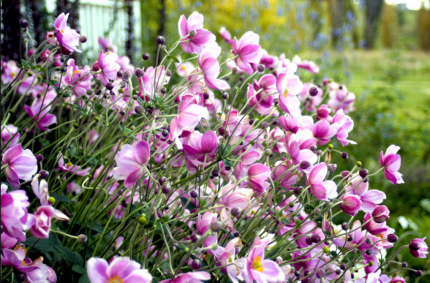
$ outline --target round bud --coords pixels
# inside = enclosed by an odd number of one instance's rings
[[[323,151],[321,150],[317,150],[316,153],[317,156],[321,156],[323,153]]]
[[[49,196],[48,201],[51,205],[54,205],[56,201],[54,197],[50,197]]]
[[[311,237],[312,242],[315,243],[319,243],[321,240],[320,236],[316,234],[313,234]]]
[[[224,136],[225,132],[225,129],[221,127],[221,128],[218,129],[218,132],[220,136]]]
[[[200,239],[200,236],[197,234],[193,234],[192,236],[191,234],[191,240],[194,244],[195,243]]]
[[[137,220],[140,225],[146,225],[148,223],[146,218],[145,215],[140,215],[142,216],[139,216]]]
[[[214,220],[216,221],[212,221],[209,226],[210,228],[213,232],[217,232],[221,230],[222,226],[222,223],[220,221]]]
[[[328,144],[328,148],[331,149],[335,148],[334,147],[333,144]]]
[[[311,237],[307,236],[305,239],[306,244],[308,245],[312,245],[312,242]]]
[[[420,277],[423,275],[423,271],[421,270],[417,270],[416,273],[417,276]]]
[[[345,223],[342,223],[341,228],[345,231],[347,231],[349,228],[349,224],[347,222],[343,222]]]
[[[238,68],[237,67],[233,67],[231,70],[232,74],[235,75],[238,73]]]
[[[16,280],[19,282],[29,282],[26,280],[27,276],[25,273],[24,273],[20,273],[16,276]]]
[[[187,254],[190,250],[188,247],[185,247],[184,250]]]
[[[218,248],[218,244],[217,243],[213,243],[211,246],[211,250],[216,250]]]
[[[335,273],[337,274],[335,275],[340,275],[342,273],[341,269],[337,269]]]
[[[401,266],[402,264],[402,267],[407,267],[409,265],[405,262],[402,262]]]
[[[44,156],[42,154],[38,154],[35,156],[37,161],[40,162],[44,160]]]
[[[267,128],[269,124],[265,121],[263,123],[262,121],[261,128],[263,129]]]
[[[420,249],[421,247],[421,245],[419,243],[415,242],[411,242],[409,245],[409,249],[413,251],[416,251]]]
[[[324,245],[323,250],[325,253],[329,253],[330,251],[329,247],[325,246]]]
[[[220,182],[220,181],[219,177],[214,177],[212,180],[214,184],[219,184]]]
[[[353,238],[354,239],[352,235],[348,235],[348,237],[347,241],[351,242],[352,240],[353,242]]]
[[[130,77],[131,79],[132,74],[131,71],[127,70],[123,72],[123,80],[127,81]]]
[[[369,266],[373,266],[374,265],[373,261],[369,261],[368,264]]]
[[[203,97],[205,100],[210,98],[210,97],[209,93],[205,92],[203,93]]]
[[[23,28],[27,28],[29,24],[27,20],[21,20],[20,23],[20,27]]]
[[[318,93],[318,89],[315,87],[311,87],[309,90],[309,95],[313,97],[317,95]]]
[[[357,161],[356,164],[359,168],[360,167],[362,166],[362,162],[361,161]]]
[[[359,172],[359,174],[363,179],[366,178],[368,174],[368,170],[364,169],[360,169]]]
[[[344,159],[348,159],[348,153],[346,152],[342,152],[341,157]]]
[[[231,209],[231,212],[232,216],[236,217],[240,217],[239,216],[241,213],[241,209],[237,207],[235,207]]]
[[[198,193],[194,190],[191,190],[189,194],[191,198],[197,198],[198,197]]]
[[[304,170],[309,168],[311,165],[311,163],[305,160],[304,160],[300,162],[300,168]]]
[[[162,132],[162,134],[165,138],[166,137],[170,134],[169,133],[165,128]]]
[[[319,269],[318,269],[316,273],[316,277],[320,279],[325,277],[326,275],[327,274],[323,271],[325,270]]]
[[[75,129],[79,128],[79,124],[78,123],[74,123],[73,126]]]
[[[142,55],[142,59],[146,61],[146,59],[147,61],[150,57],[149,53],[145,53]]]
[[[162,186],[162,193],[166,195],[170,194],[171,190],[171,186],[168,184],[166,184]]]
[[[265,66],[261,64],[259,64],[257,68],[258,72],[262,73],[263,71],[264,73],[265,67]]]
[[[83,36],[80,36],[79,40],[81,43],[85,43],[87,40],[87,38],[86,37],[82,35]]]
[[[367,244],[372,245],[373,243],[371,238],[367,238],[366,241]]]
[[[397,242],[398,238],[395,234],[388,234],[387,237],[387,241],[391,243],[393,243]]]
[[[293,193],[296,195],[300,195],[303,189],[302,187],[294,187],[293,189]]]
[[[86,242],[87,240],[87,236],[83,234],[81,234],[77,236],[77,242],[82,244]]]
[[[145,111],[144,110],[143,106],[139,105],[135,107],[135,109],[136,113],[141,114]]]
[[[236,230],[233,234],[234,237],[239,237],[240,233],[237,231]]]
[[[108,90],[112,90],[114,88],[114,84],[112,82],[108,82],[106,85],[106,89]]]
[[[228,93],[224,92],[223,94],[222,92],[222,99],[226,100],[227,98],[228,100],[229,95],[228,97]]]
[[[371,249],[367,249],[366,252],[367,255],[371,255],[373,253]]]
[[[270,149],[266,149],[264,152],[264,153],[266,156],[270,156],[272,154],[272,150]]]
[[[212,172],[212,175],[216,177],[219,176],[219,171],[216,169],[215,168]]]
[[[49,176],[49,172],[45,170],[41,170],[39,173],[41,178],[45,179],[46,178]]]
[[[143,77],[144,75],[144,71],[142,69],[138,68],[135,70],[135,75],[139,78]]]
[[[167,90],[165,87],[162,87],[160,90],[161,93],[164,94],[168,91]]]
[[[192,37],[196,36],[197,33],[196,30],[192,29],[194,30],[190,30],[189,34],[191,38]]]
[[[309,147],[310,150],[315,153],[317,149],[317,146],[313,145]]]
[[[191,268],[195,270],[197,270],[201,268],[202,264],[202,262],[198,259],[194,259],[191,264]]]
[[[346,265],[342,263],[342,265],[341,263],[339,267],[341,268],[339,269],[345,270],[346,269]]]
[[[162,36],[158,36],[156,40],[157,44],[164,44],[165,42],[165,38]]]
[[[329,240],[325,240],[324,243],[325,244],[329,246],[333,243]]]
[[[295,204],[294,202],[290,202],[289,205],[290,208],[293,208]]]

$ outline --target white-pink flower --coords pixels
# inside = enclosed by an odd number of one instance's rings
[[[240,40],[237,40],[235,36],[232,44],[232,48],[231,52],[236,56],[235,61],[238,67],[244,71],[249,75],[253,74],[253,69],[251,63],[255,64],[259,63],[262,56],[261,47],[259,44],[259,35],[253,32],[249,31],[242,36]]]
[[[101,258],[97,258],[93,257],[87,261],[87,271],[88,277],[91,283],[105,283],[109,282],[134,283],[150,283],[152,279],[151,274],[145,269],[141,269],[141,265],[135,261],[130,259],[127,257],[117,257],[109,264],[105,259]]]

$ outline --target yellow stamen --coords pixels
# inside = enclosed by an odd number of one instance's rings
[[[73,72],[72,75],[73,76],[78,73],[81,73],[79,72],[81,71],[77,70]]]
[[[286,98],[287,98],[288,93],[288,89],[286,89],[283,95],[285,99]]]
[[[184,65],[182,65],[181,68],[182,71],[185,71],[186,70],[186,66]]]
[[[120,277],[116,276],[115,276],[111,278],[107,281],[110,283],[124,283],[124,282]]]
[[[256,256],[254,259],[252,265],[254,266],[252,267],[255,271],[256,270],[260,272],[263,272],[264,269],[262,264],[262,260],[260,256]]]
[[[64,33],[64,30],[60,30],[61,33]]]

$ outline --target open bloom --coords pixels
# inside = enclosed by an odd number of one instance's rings
[[[384,155],[382,151],[381,150],[380,158],[379,160],[380,164],[384,169],[384,174],[387,180],[396,185],[396,184],[400,184],[404,183],[403,179],[402,178],[402,174],[397,171],[400,169],[401,163],[401,159],[400,155],[396,154],[400,148],[399,146],[391,145],[387,148],[387,149]]]
[[[347,214],[352,216],[356,215],[362,204],[360,199],[361,198],[353,194],[343,194],[340,199],[343,202],[340,204],[340,208]]]
[[[188,140],[188,144],[184,144],[183,146],[186,159],[193,163],[195,166],[202,165],[206,162],[211,162],[216,155],[218,144],[218,140],[216,135],[214,131],[209,131],[203,134],[197,131],[195,131],[189,135]]]
[[[20,134],[16,132],[18,132],[18,128],[13,125],[3,125],[1,128],[1,147],[5,146],[7,144],[6,143],[10,142],[9,143],[7,148],[10,148],[17,144],[18,140],[19,140]]]
[[[277,92],[276,87],[276,79],[273,75],[270,74],[261,76],[260,81],[254,80],[254,85],[249,84],[248,90],[247,92],[248,102],[250,106],[256,105],[255,110],[259,113],[264,115],[268,115],[272,107],[273,102]]]
[[[75,165],[70,162],[66,163],[64,163],[64,159],[63,156],[61,156],[58,162],[58,169],[63,170],[61,171],[72,173],[70,174],[75,174],[78,176],[84,176],[88,175],[88,174],[91,169],[90,167],[83,169],[81,169],[81,166]]]
[[[190,272],[176,275],[174,279],[170,279],[159,281],[159,283],[201,283],[204,281],[210,280],[211,276],[210,277],[210,273],[202,271],[198,272]]]
[[[61,13],[54,22],[54,26],[56,31],[56,37],[59,44],[62,50],[62,53],[67,55],[73,52],[83,52],[76,48],[79,44],[79,40],[80,36],[76,31],[77,30],[71,29],[68,25],[67,27],[67,22],[69,14]]]
[[[259,195],[265,192],[270,185],[268,181],[268,179],[271,173],[269,168],[266,166],[262,164],[253,164],[248,170],[248,183],[247,181],[248,186],[256,192],[256,195]]]
[[[177,74],[182,77],[186,77],[195,69],[192,63],[190,62],[186,62],[182,63],[177,63]]]
[[[337,187],[334,182],[330,180],[324,181],[328,171],[327,167],[325,163],[320,163],[315,165],[307,176],[306,182],[306,186],[310,186],[310,192],[317,198],[323,200],[333,199],[338,195],[337,191]]]
[[[38,208],[34,215],[34,222],[30,230],[34,237],[37,238],[48,238],[51,225],[51,220],[55,215],[53,206],[43,205],[39,207]]]
[[[108,52],[104,53],[101,51],[97,62],[98,66],[99,67],[101,71],[100,75],[102,84],[106,86],[106,85],[109,81],[110,80],[115,80],[117,77],[117,73],[120,68],[120,65],[115,62],[118,60],[118,55],[115,53]]]
[[[79,69],[76,65],[74,59],[69,59],[67,63],[67,68],[66,75],[64,76],[62,81],[65,86],[70,85],[73,92],[76,96],[80,96],[86,94],[86,92],[91,86],[91,79],[92,77],[90,73],[90,67],[86,65],[83,69]]]
[[[31,118],[32,117],[35,122],[37,122],[37,127],[41,130],[45,131],[50,125],[58,123],[57,122],[56,115],[47,113],[51,110],[51,106],[46,106],[43,104],[43,99],[35,99],[30,107],[26,105],[24,105],[24,109],[28,114]]]
[[[340,86],[336,89],[331,91],[329,95],[330,97],[329,102],[328,100],[328,105],[332,110],[336,111],[340,109],[342,109],[347,113],[354,110],[353,104],[355,100],[355,95],[352,93],[347,91],[346,87],[344,86]]]
[[[183,15],[181,16],[178,24],[179,34],[181,38],[181,42],[180,44],[184,52],[191,53],[200,53],[205,45],[211,42],[215,42],[215,36],[209,31],[203,28],[204,16],[198,12],[194,12],[187,18]],[[189,34],[192,29],[197,33],[193,36],[189,35]]]
[[[39,257],[39,258],[33,261],[26,259],[27,250],[23,244],[18,244],[13,250],[7,249],[2,249],[1,258],[1,264],[5,266],[10,266],[15,268],[21,272],[28,273],[35,270],[39,268],[43,261],[43,257]]]
[[[342,145],[343,146],[345,146],[349,144],[356,144],[356,142],[347,139],[348,137],[348,133],[353,130],[354,123],[352,119],[347,115],[345,115],[343,109],[339,109],[333,118],[332,121],[333,124],[337,123],[339,126],[339,128],[336,134],[336,136],[339,141]]]
[[[221,27],[220,31],[219,29],[219,32],[221,36],[227,43],[232,44],[233,42],[232,38],[231,40],[231,35],[229,31],[224,27]]]
[[[314,74],[318,73],[320,69],[318,65],[317,65],[312,61],[308,61],[306,60],[302,61],[297,55],[293,58],[293,62],[297,64],[298,68],[301,68],[307,70],[312,73]]]
[[[426,243],[425,242],[426,237],[422,238],[416,238],[411,241],[410,248],[412,243],[414,245],[420,248],[418,250],[414,249],[410,249],[410,254],[411,252],[412,256],[419,258],[426,258],[428,247]]]
[[[17,187],[20,184],[19,179],[27,181],[37,172],[37,161],[30,149],[23,150],[20,143],[8,149],[3,155],[2,160],[2,166],[5,166],[5,174],[8,181],[13,187]]]
[[[219,63],[217,59],[221,52],[221,48],[219,46],[215,46],[210,48],[202,50],[198,58],[198,63],[200,68],[203,73],[203,78],[206,86],[212,89],[221,90],[229,90],[230,88],[227,82],[223,80],[217,79],[220,73],[220,67]]]
[[[125,180],[124,185],[126,187],[131,187],[138,181],[142,178],[145,172],[145,168],[150,158],[150,146],[147,141],[142,140],[132,145],[127,144],[122,146],[120,151],[116,155],[115,159],[118,166],[113,169],[113,175],[115,179],[120,180]]]
[[[258,64],[260,61],[262,55],[261,48],[259,44],[259,35],[253,32],[249,31],[242,36],[240,40],[237,40],[235,37],[232,43],[232,48],[231,52],[236,56],[235,61],[238,67],[249,75],[253,74],[253,70],[251,64],[251,63]]]
[[[127,257],[117,257],[109,264],[105,259],[92,257],[87,262],[87,271],[88,277],[91,283],[105,283],[109,282],[134,283],[139,282],[143,283],[147,283],[151,282],[152,278],[151,274],[145,269],[141,269],[141,265],[135,261],[131,260]]]
[[[300,102],[297,96],[303,89],[303,84],[298,76],[294,74],[298,67],[294,64],[289,64],[288,67],[283,69],[278,75],[276,84],[279,95],[279,107],[284,111],[294,117],[299,117],[301,114],[300,106]]]

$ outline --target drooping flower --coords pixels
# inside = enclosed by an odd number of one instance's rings
[[[353,194],[343,194],[340,199],[343,202],[340,204],[340,208],[347,214],[352,216],[356,215],[362,204],[360,197],[357,196]]]
[[[386,222],[389,218],[390,211],[389,210],[386,206],[382,205],[383,206],[378,206],[373,210],[372,214],[373,220],[377,223],[381,223]]]
[[[279,107],[284,111],[294,117],[301,117],[300,102],[296,96],[303,90],[303,84],[300,79],[295,73],[298,67],[294,64],[289,64],[287,68],[282,69],[278,75],[276,84],[279,95]]]
[[[401,163],[401,159],[400,155],[396,154],[400,148],[399,146],[391,145],[387,148],[385,154],[381,151],[380,157],[379,160],[380,164],[384,169],[384,174],[387,180],[396,185],[396,184],[400,184],[404,183],[403,179],[402,178],[402,174],[397,171],[400,169]]]
[[[62,80],[62,83],[67,86],[70,86],[71,89],[76,96],[81,96],[85,94],[90,89],[91,85],[91,79],[92,77],[90,73],[90,67],[86,66],[82,69],[78,68],[75,63],[74,59],[69,59],[67,62],[67,70],[65,75]]]
[[[177,63],[177,74],[182,77],[186,77],[195,69],[193,64],[190,62],[185,62],[181,63]]]
[[[61,156],[58,161],[58,169],[63,170],[61,171],[67,172],[72,174],[76,174],[78,176],[84,176],[88,175],[88,174],[91,169],[90,167],[83,169],[81,169],[81,166],[75,165],[70,162],[66,163],[64,163],[64,159],[62,155]]]
[[[98,60],[95,64],[97,64],[101,71],[100,75],[101,81],[104,86],[110,81],[108,80],[115,80],[117,77],[117,73],[120,68],[119,64],[115,63],[118,59],[118,55],[115,53],[107,52],[105,53],[101,50]]]
[[[43,103],[43,99],[35,99],[30,107],[26,105],[24,105],[24,109],[33,120],[37,123],[37,127],[41,130],[46,131],[49,126],[57,123],[57,120],[56,115],[47,113],[51,110],[51,106],[45,106]]]
[[[43,257],[39,257],[39,258],[33,261],[26,259],[27,251],[23,244],[18,244],[13,250],[7,249],[2,249],[1,258],[1,264],[5,266],[10,266],[15,268],[23,273],[28,273],[33,271],[39,268],[43,261]]]
[[[214,131],[209,131],[203,134],[197,131],[195,131],[189,135],[188,139],[188,143],[183,145],[184,152],[186,159],[190,160],[195,166],[202,165],[206,162],[211,162],[216,155],[218,144],[218,140],[216,135]]]
[[[13,187],[17,187],[20,184],[19,179],[26,180],[24,181],[30,180],[33,175],[37,172],[37,161],[30,149],[23,150],[20,143],[16,145],[10,148],[3,154],[2,161],[2,166],[5,166],[5,174],[8,181]]]
[[[47,238],[49,237],[49,233],[51,226],[51,219],[55,216],[53,207],[48,205],[43,205],[39,207],[38,207],[37,211],[34,214],[34,222],[31,227],[30,230],[32,234],[35,238]]]
[[[366,229],[370,234],[374,235],[378,235],[388,230],[389,228],[386,224],[385,222],[379,223],[378,223],[373,220],[372,219],[371,221],[372,217],[370,213],[366,213],[364,217],[364,218],[363,222],[367,224],[364,224],[364,229]]]
[[[221,36],[228,44],[232,44],[233,42],[232,38],[231,40],[231,35],[229,31],[224,27],[221,27],[219,31],[219,32]]]
[[[10,148],[17,144],[17,143],[19,139],[20,135],[18,132],[18,128],[11,124],[9,125],[3,125],[1,128],[1,147],[5,146],[7,142],[8,143],[9,142],[8,146],[6,149]]]
[[[345,113],[347,113],[354,110],[353,104],[355,100],[355,95],[352,93],[347,91],[346,87],[344,86],[339,86],[338,88],[331,91],[329,95],[330,98],[328,102],[328,106],[335,111],[338,111],[339,109],[343,109]]]
[[[231,88],[226,81],[218,79],[220,72],[220,67],[219,63],[217,59],[221,52],[221,48],[218,46],[214,46],[207,49],[202,50],[198,57],[198,63],[200,68],[203,73],[203,78],[205,83],[208,88],[219,90],[228,90]]]
[[[413,239],[409,245],[411,255],[418,258],[426,258],[428,247],[426,243],[425,242],[426,237],[422,238],[417,238]]]
[[[297,64],[298,68],[301,68],[307,70],[312,73],[314,74],[318,73],[320,69],[318,65],[317,65],[312,61],[308,61],[306,60],[302,61],[297,55],[293,58],[293,62]]]
[[[333,181],[329,180],[323,181],[326,177],[328,171],[327,167],[325,163],[320,163],[315,165],[307,176],[306,182],[306,186],[310,186],[309,190],[313,196],[321,200],[326,200],[335,198],[338,194],[336,185]]]
[[[73,52],[83,52],[76,48],[79,44],[79,40],[80,36],[76,31],[77,30],[71,29],[68,25],[67,27],[67,22],[69,14],[62,13],[55,19],[54,25],[56,33],[56,37],[62,51],[62,53],[67,55]]]
[[[93,257],[87,261],[87,274],[89,279],[91,283],[103,283],[110,282],[133,283],[137,282],[146,283],[150,283],[152,279],[151,274],[145,269],[141,269],[141,265],[135,261],[131,260],[127,257],[117,257],[109,264],[105,259]]]
[[[211,276],[210,277],[210,273],[202,271],[198,271],[194,272],[191,272],[179,274],[174,277],[176,278],[159,281],[159,283],[201,283],[204,281],[210,280]]]
[[[215,42],[215,36],[209,31],[203,28],[204,16],[198,12],[194,12],[187,18],[182,14],[178,23],[179,34],[181,38],[181,46],[183,51],[189,53],[200,53],[204,47],[212,42]],[[191,37],[190,32],[191,30],[195,31],[195,35]]]
[[[339,128],[336,134],[336,136],[339,141],[342,145],[343,146],[345,146],[349,144],[358,144],[354,141],[346,139],[348,138],[348,133],[353,130],[354,124],[354,123],[352,119],[347,115],[345,115],[343,109],[339,109],[335,115],[332,119],[332,123],[334,124],[338,124]]]
[[[147,141],[142,140],[132,145],[127,144],[122,146],[119,152],[116,154],[115,159],[118,166],[113,169],[113,175],[116,180],[125,180],[124,185],[126,187],[132,187],[138,181],[142,178],[145,172],[146,172],[144,166],[146,166],[150,158],[150,146]]]
[[[251,63],[258,64],[260,61],[262,55],[261,48],[259,44],[259,35],[253,32],[249,31],[242,36],[240,40],[237,40],[236,37],[233,39],[231,52],[236,56],[235,61],[238,67],[249,75],[253,74],[253,70],[251,64]]]
[[[247,175],[248,173],[248,180],[247,182],[248,186],[256,192],[256,195],[260,195],[266,191],[269,187],[270,185],[268,181],[268,177],[269,178],[271,173],[269,168],[266,166],[262,164],[253,164],[248,170]]]

